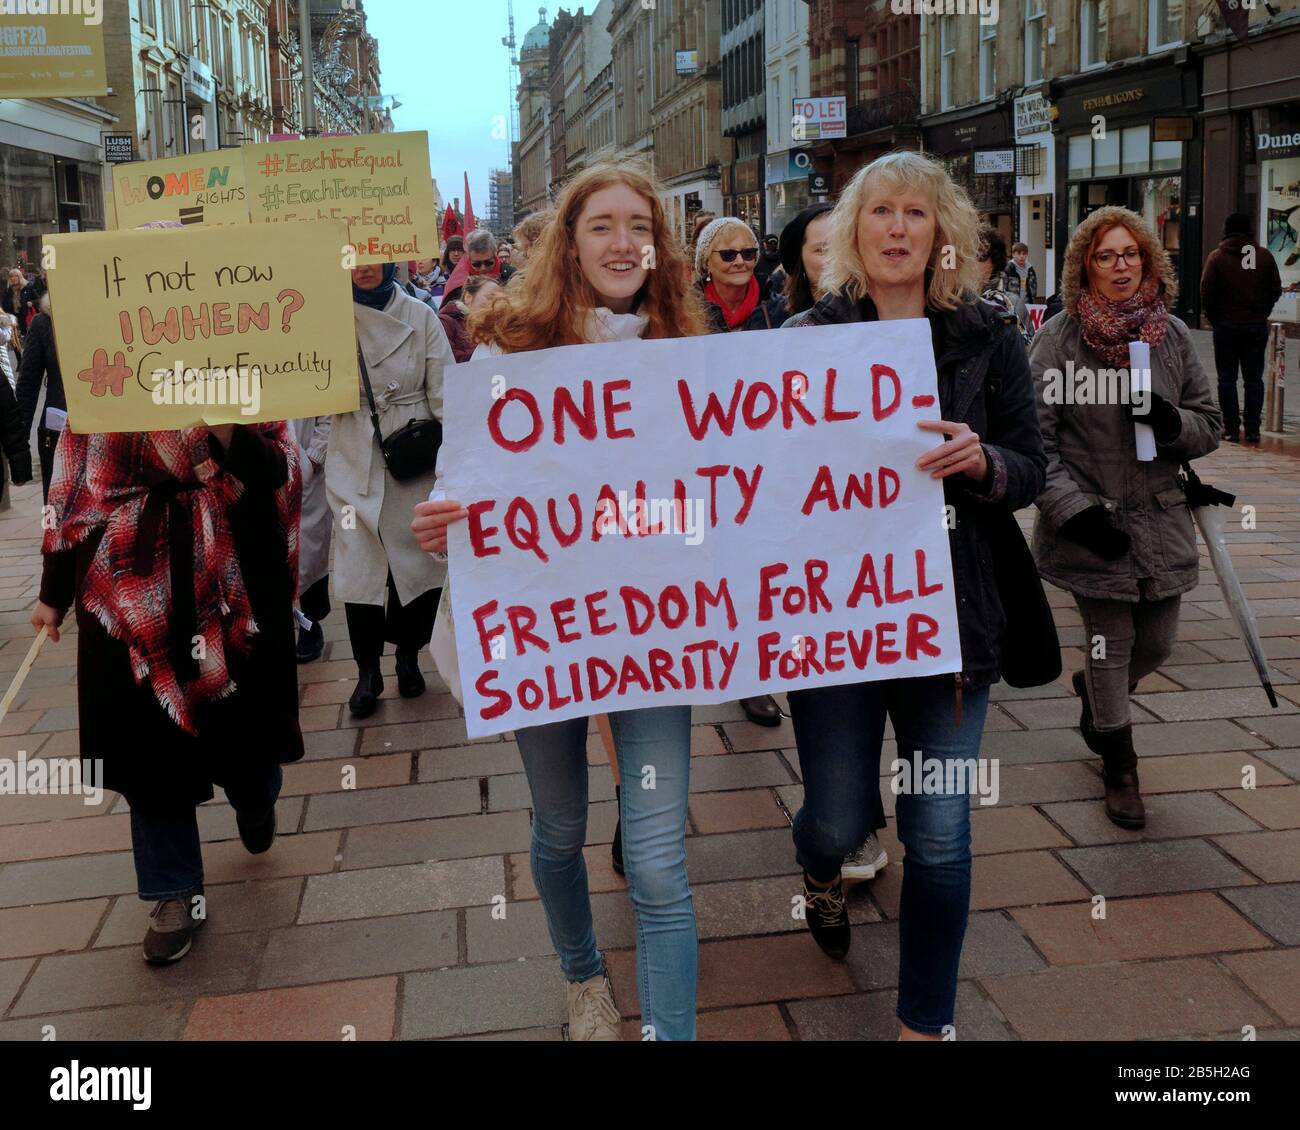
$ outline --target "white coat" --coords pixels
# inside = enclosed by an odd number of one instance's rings
[[[326,460],[332,416],[317,416],[288,421],[288,425],[297,445],[303,482],[299,544],[299,594],[303,592],[328,574],[333,517],[326,494],[323,465]]]
[[[357,411],[333,416],[325,472],[327,497],[335,518],[333,586],[337,598],[346,603],[384,605],[388,571],[392,572],[399,600],[404,606],[444,582],[446,569],[418,547],[410,527],[415,505],[426,500],[434,481],[434,471],[400,482],[388,474],[374,431],[363,386]],[[353,305],[359,347],[366,363],[376,403],[381,431],[385,438],[412,420],[441,419],[443,371],[455,362],[438,317],[427,305],[395,288],[392,299],[383,311],[357,304]]]

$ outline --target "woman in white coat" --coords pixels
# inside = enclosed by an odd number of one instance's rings
[[[302,507],[299,538],[299,561],[298,610],[310,626],[300,623],[296,651],[297,663],[313,662],[323,654],[324,640],[321,623],[331,609],[328,590],[329,558],[333,520],[325,490],[324,471],[332,416],[316,416],[289,421],[289,430],[297,446],[302,480]]]
[[[426,499],[434,482],[434,470],[400,481],[388,472],[375,434],[364,386],[358,411],[333,416],[325,472],[327,496],[336,521],[334,575],[335,596],[345,603],[348,633],[360,680],[348,703],[353,717],[373,715],[384,686],[379,664],[386,640],[395,644],[398,688],[402,697],[417,697],[426,687],[419,669],[419,652],[428,644],[445,568],[418,547],[410,527],[410,514],[417,503]],[[360,266],[352,271],[355,320],[360,353],[368,372],[382,434],[386,438],[412,420],[441,419],[443,369],[455,362],[436,314],[425,304],[403,293],[396,285],[394,264]]]

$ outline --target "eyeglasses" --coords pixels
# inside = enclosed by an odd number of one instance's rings
[[[743,261],[748,263],[755,261],[758,255],[758,248],[748,248],[743,250],[733,249],[720,249],[715,252],[721,258],[724,263],[733,263],[738,255]]]
[[[479,260],[471,259],[470,264],[472,268],[483,270],[490,269],[495,265],[496,258],[485,260]]]
[[[1145,257],[1143,252],[1138,247],[1131,247],[1118,254],[1109,250],[1101,251],[1094,256],[1094,260],[1098,266],[1104,269],[1110,269],[1116,264],[1117,260],[1123,260],[1125,266],[1140,263]]]

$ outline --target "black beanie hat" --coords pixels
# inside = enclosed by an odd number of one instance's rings
[[[779,242],[779,254],[782,265],[787,275],[792,276],[799,267],[806,230],[811,221],[820,216],[833,210],[833,205],[829,203],[817,203],[805,209],[786,225],[781,234]]]

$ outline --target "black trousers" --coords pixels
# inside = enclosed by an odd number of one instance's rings
[[[55,450],[61,432],[45,428],[43,425],[38,425],[37,434],[38,454],[42,478],[43,503],[48,503],[48,495],[52,479]]]
[[[1265,366],[1269,329],[1267,322],[1255,324],[1221,324],[1213,327],[1213,342],[1219,389],[1219,399],[1226,432],[1235,433],[1242,422],[1237,387],[1239,366],[1245,393],[1244,422],[1247,432],[1259,432],[1265,394],[1263,378]]]
[[[327,574],[302,592],[299,599],[299,608],[305,617],[315,622],[320,622],[328,615],[331,610],[328,588],[329,578]]]
[[[400,603],[391,572],[387,579],[388,594],[387,608],[377,605],[344,603],[349,637],[355,661],[360,669],[377,667],[386,641],[394,644],[399,654],[414,653],[427,646],[431,637],[434,618],[441,590],[437,588],[428,590],[404,606]]]

